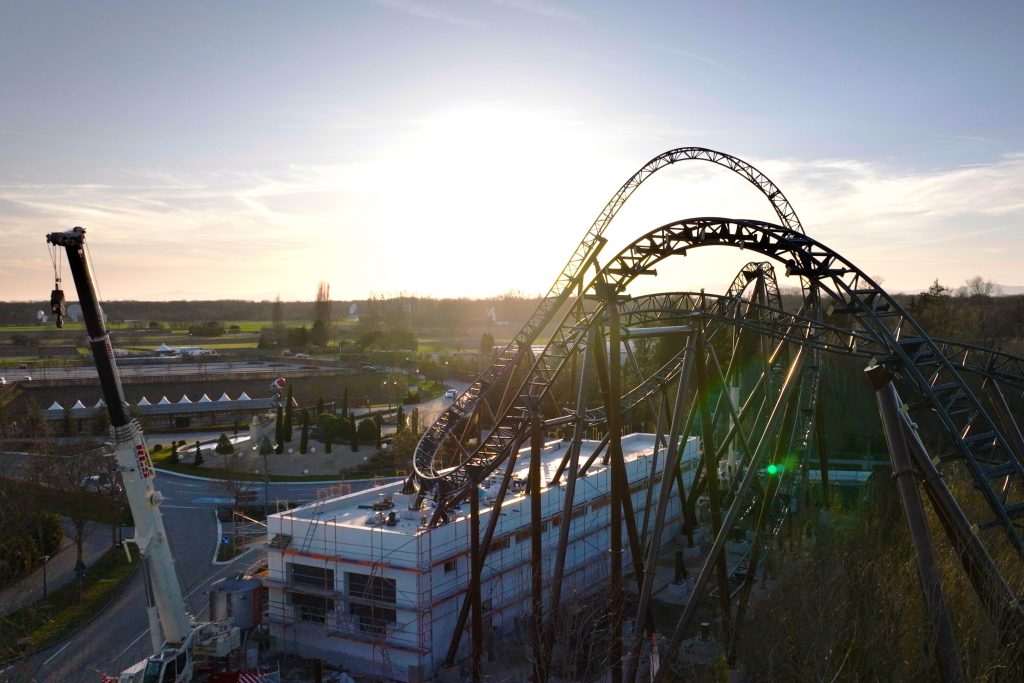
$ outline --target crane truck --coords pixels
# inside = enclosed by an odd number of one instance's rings
[[[63,248],[73,277],[114,438],[114,455],[135,525],[135,537],[131,540],[139,549],[145,571],[148,615],[155,654],[122,672],[116,680],[120,683],[187,683],[195,680],[197,659],[224,657],[239,646],[240,632],[228,621],[196,622],[187,611],[160,511],[161,495],[154,485],[155,473],[139,423],[130,417],[105,320],[98,299],[91,267],[85,252],[85,229],[76,227],[69,230],[47,234],[46,239],[56,252]],[[58,327],[62,327],[65,310],[65,299],[58,272],[50,303]]]

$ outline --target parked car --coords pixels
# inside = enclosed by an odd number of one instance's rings
[[[444,394],[445,398],[448,398],[453,399],[457,397],[457,392],[453,389],[449,389]]]
[[[120,482],[116,480],[116,475],[102,473],[86,477],[80,482],[81,489],[89,492],[110,494],[115,493],[119,493],[123,490]]]

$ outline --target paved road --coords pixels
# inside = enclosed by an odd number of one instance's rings
[[[289,372],[299,370],[336,369],[291,362],[239,362],[218,361],[214,362],[192,363],[121,364],[118,369],[121,375],[126,378],[203,375],[204,374],[234,374],[245,375],[270,371]],[[93,365],[52,367],[32,367],[28,369],[0,368],[0,375],[4,375],[8,383],[22,381],[28,375],[34,380],[90,379],[97,378],[97,371]]]
[[[144,590],[139,572],[115,602],[91,624],[66,642],[36,654],[20,665],[6,672],[7,681],[66,681],[70,683],[96,683],[98,671],[113,674],[152,653],[145,610]],[[216,507],[231,501],[219,482],[187,478],[171,474],[159,473],[156,486],[164,496],[163,516],[189,609],[202,618],[208,613],[208,589],[213,582],[236,572],[249,570],[259,558],[253,551],[226,565],[212,565],[217,539]],[[326,484],[313,482],[271,482],[269,498],[304,502],[311,501]],[[373,482],[364,480],[351,483],[354,491],[368,488]]]

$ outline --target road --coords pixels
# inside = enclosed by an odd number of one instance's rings
[[[312,365],[304,365],[293,361],[285,362],[247,362],[211,361],[213,362],[134,364],[122,364],[118,369],[123,378],[135,378],[224,374],[236,374],[243,377],[247,374],[264,373],[268,371],[277,371],[283,373],[301,370],[317,370],[322,368]],[[50,367],[32,367],[25,369],[3,368],[0,374],[5,376],[8,383],[22,381],[27,377],[37,380],[97,379],[97,371],[93,365],[89,365]]]
[[[88,626],[66,641],[34,655],[24,662],[0,674],[0,681],[59,681],[71,683],[95,683],[99,673],[115,674],[152,653],[145,608],[144,590],[141,572],[135,575],[118,598]],[[216,507],[229,501],[220,482],[188,478],[159,472],[156,485],[164,497],[161,509],[188,608],[202,619],[208,612],[208,592],[212,583],[236,572],[250,570],[259,558],[257,552],[250,552],[225,565],[212,564],[219,536],[216,515]],[[271,482],[270,498],[303,502],[311,501],[327,484],[315,482]],[[353,491],[370,488],[372,481],[349,481]]]

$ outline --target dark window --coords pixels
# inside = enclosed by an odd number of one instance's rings
[[[299,620],[325,624],[326,614],[334,611],[335,605],[334,600],[328,599],[321,596],[309,595],[295,593],[291,595],[291,602]]]
[[[452,559],[444,562],[444,572],[446,573],[457,572],[457,559]]]
[[[349,607],[349,614],[358,618],[359,630],[364,632],[383,635],[386,631],[387,625],[396,622],[396,610],[367,604],[351,603]]]
[[[349,598],[353,598],[386,602],[392,604],[396,603],[396,580],[363,574],[346,572],[346,577]]]
[[[295,585],[308,586],[333,590],[334,588],[334,570],[326,568],[303,564],[293,563],[289,563],[289,567],[291,582]]]

